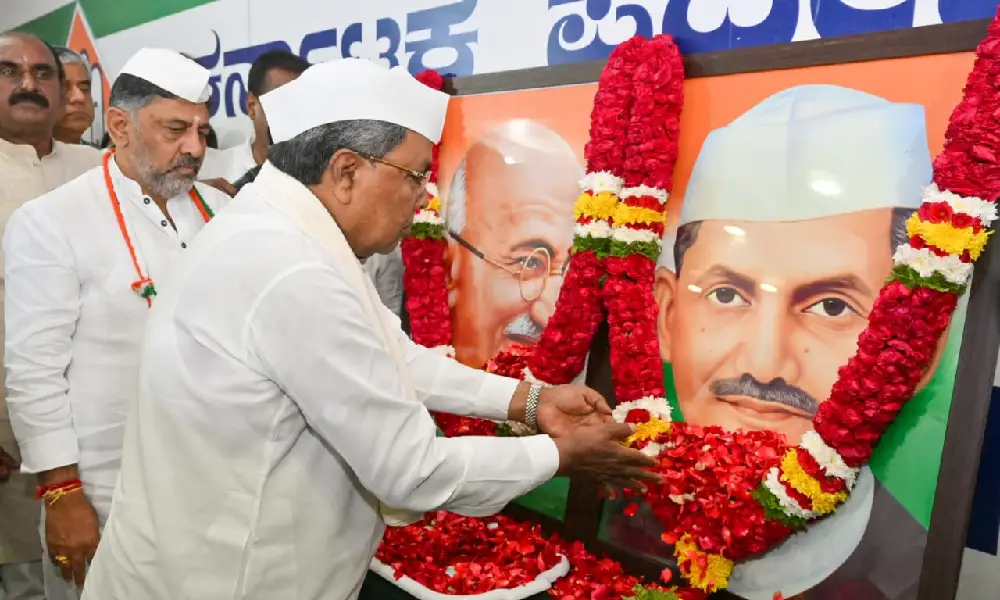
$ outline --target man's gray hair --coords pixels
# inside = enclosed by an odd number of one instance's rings
[[[463,235],[466,225],[466,197],[467,193],[466,184],[466,160],[464,157],[457,167],[452,179],[445,208],[445,223],[448,231],[459,235]]]
[[[674,267],[673,272],[679,276],[685,253],[695,244],[702,221],[694,221],[678,228],[673,248]],[[907,221],[917,209],[902,207],[892,208],[890,231],[890,250],[893,255],[897,248],[909,241],[906,224]],[[661,252],[661,257],[657,265],[669,268],[666,259],[668,250],[666,246]]]
[[[82,66],[89,72],[90,68],[90,64],[78,53],[64,46],[54,46],[58,58],[63,65],[76,64]]]
[[[117,79],[112,87],[109,103],[109,107],[121,109],[133,116],[156,98],[161,98],[171,100],[179,97],[143,79],[123,72]]]
[[[276,168],[304,185],[318,185],[334,154],[339,150],[346,149],[375,158],[382,158],[402,143],[407,136],[407,129],[399,125],[377,120],[352,120],[322,125],[302,133],[290,140],[273,145],[269,150],[268,159]]]

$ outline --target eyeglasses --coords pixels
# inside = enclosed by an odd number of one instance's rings
[[[370,161],[391,167],[404,173],[417,184],[421,191],[425,191],[430,174],[429,172],[421,173],[399,165],[381,158],[368,155],[363,153],[355,152],[358,155]]]
[[[552,255],[546,248],[538,247],[533,249],[527,256],[520,260],[520,265],[516,267],[505,265],[487,256],[468,242],[455,232],[448,231],[449,236],[474,255],[492,266],[501,269],[517,279],[521,298],[527,302],[532,302],[541,297],[545,290],[551,277],[565,277],[569,262],[565,262],[560,269],[552,269]]]

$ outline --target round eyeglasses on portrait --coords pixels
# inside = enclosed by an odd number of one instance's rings
[[[550,251],[544,247],[535,247],[526,256],[517,258],[512,265],[507,265],[488,256],[453,231],[448,231],[448,235],[463,247],[477,257],[492,266],[508,273],[518,281],[520,296],[525,302],[533,302],[537,300],[544,294],[551,277],[565,277],[569,262],[567,261],[559,268],[552,268],[553,260]]]

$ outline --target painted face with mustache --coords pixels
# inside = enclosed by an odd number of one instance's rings
[[[504,334],[508,340],[514,343],[533,345],[537,343],[540,338],[543,328],[538,324],[527,314],[523,314],[518,317],[512,322],[504,328]]]
[[[653,292],[659,306],[658,331],[662,360],[671,365],[676,397],[686,422],[701,425],[717,425],[726,429],[771,430],[785,434],[791,443],[798,443],[803,433],[812,428],[812,419],[837,379],[837,371],[852,355],[882,283],[892,267],[892,211],[888,208],[793,222],[702,221],[687,240],[678,275],[663,266],[657,269]]]

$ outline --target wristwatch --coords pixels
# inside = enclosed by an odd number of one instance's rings
[[[538,384],[531,384],[528,394],[526,403],[525,420],[525,424],[532,429],[538,431],[537,420],[537,410],[542,386]]]

